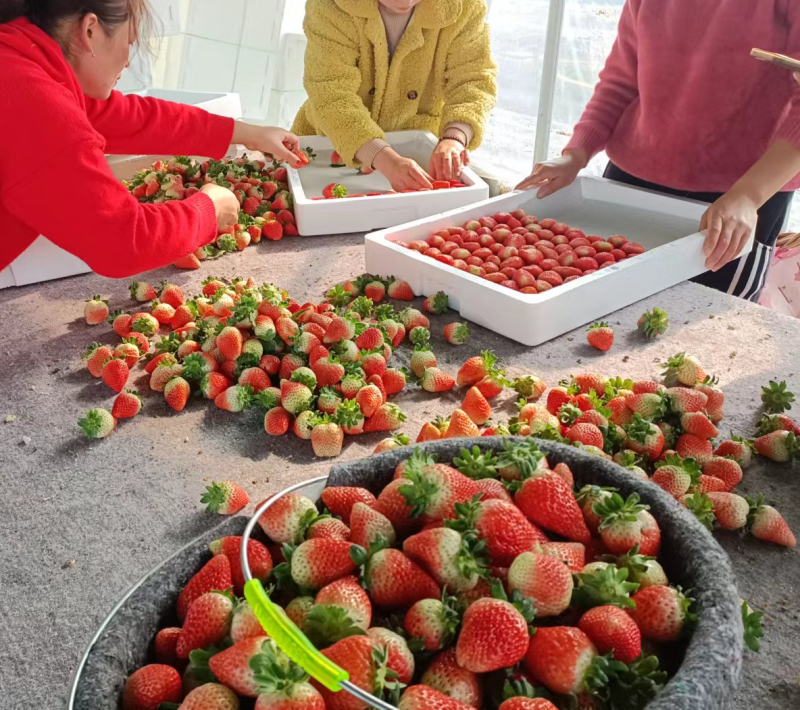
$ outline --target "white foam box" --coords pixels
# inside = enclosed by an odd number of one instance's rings
[[[697,232],[702,215],[708,206],[691,200],[679,199],[594,177],[581,177],[570,186],[540,201],[533,191],[512,193],[471,206],[370,234],[365,237],[366,272],[394,276],[408,281],[415,294],[427,296],[443,290],[449,297],[451,306],[464,318],[525,345],[536,346],[706,271],[702,249],[704,234]],[[523,294],[451,267],[396,244],[427,238],[440,229],[463,225],[466,221],[522,208],[540,219],[550,217],[593,235],[608,237],[619,234],[644,246],[647,252],[540,294]],[[751,239],[744,253],[753,247]]]
[[[0,289],[12,286],[22,286],[91,272],[90,268],[85,262],[62,249],[43,236],[39,236],[36,241],[5,270],[0,273]],[[201,107],[212,113],[239,119],[242,111],[239,95],[235,93],[218,93],[177,91],[162,89],[151,89],[133,93]],[[120,180],[129,179],[138,171],[150,166],[154,161],[170,156],[144,155],[126,155],[122,156],[106,156],[114,175]]]
[[[315,200],[310,198],[321,196],[325,186],[334,182],[344,185],[350,193],[388,192],[392,189],[386,178],[376,171],[368,175],[361,175],[351,168],[331,168],[332,142],[323,136],[300,137],[300,148],[310,147],[317,156],[311,164],[298,170],[288,169],[289,183],[294,199],[296,223],[301,236],[312,236],[361,232],[389,227],[473,204],[489,198],[489,187],[472,169],[465,168],[460,179],[468,187],[424,192],[341,199]],[[438,140],[428,131],[389,132],[385,139],[399,154],[413,159],[426,171]]]

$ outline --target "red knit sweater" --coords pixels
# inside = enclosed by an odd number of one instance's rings
[[[641,179],[683,190],[707,192],[726,192],[762,156],[773,140],[782,139],[800,147],[800,88],[789,71],[760,62],[748,55],[754,47],[800,58],[800,0],[627,0],[619,25],[618,36],[593,95],[567,147],[581,147],[593,155],[604,149],[617,166]],[[794,179],[785,189],[800,188],[800,180]]]
[[[7,266],[41,234],[60,247],[85,261],[93,270],[105,276],[122,278],[168,264],[209,242],[216,236],[216,219],[211,199],[200,193],[187,200],[156,205],[138,203],[112,173],[104,154],[187,154],[221,158],[227,152],[233,133],[233,120],[180,104],[114,92],[108,100],[100,101],[85,97],[57,42],[26,20],[20,19],[0,26],[0,271]]]

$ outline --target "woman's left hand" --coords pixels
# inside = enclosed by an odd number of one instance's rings
[[[269,126],[259,126],[242,122],[236,122],[232,142],[238,144],[244,145],[248,150],[257,151],[270,155],[279,161],[287,163],[298,169],[301,165],[299,158],[293,153],[299,150],[300,139],[294,134],[282,128]]]
[[[431,158],[429,172],[435,180],[459,180],[462,170],[470,164],[469,152],[458,141],[449,139],[442,139],[435,148]]]
[[[740,254],[755,229],[758,217],[758,205],[752,198],[743,193],[729,192],[722,196],[708,208],[701,221],[700,230],[707,230],[703,251],[706,257],[706,267],[712,271],[717,271]]]

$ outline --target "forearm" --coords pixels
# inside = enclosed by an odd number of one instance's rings
[[[776,140],[759,160],[736,182],[729,192],[735,194],[747,195],[759,208],[764,204],[796,176],[800,173],[800,147],[784,140]]]

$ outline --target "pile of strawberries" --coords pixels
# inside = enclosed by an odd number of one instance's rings
[[[271,597],[324,655],[348,672],[350,682],[404,710],[461,710],[496,706],[503,710],[556,710],[576,701],[583,708],[643,708],[662,688],[668,676],[654,652],[667,654],[690,635],[695,617],[690,596],[671,584],[657,559],[661,536],[658,523],[634,495],[623,501],[618,493],[589,485],[574,493],[572,473],[564,463],[552,467],[532,439],[507,443],[498,455],[476,447],[442,463],[419,449],[397,466],[393,480],[376,496],[360,487],[326,487],[318,504],[298,493],[280,496],[258,521],[267,541],[249,540],[248,553],[253,576],[267,584]],[[255,709],[365,710],[366,705],[344,692],[331,693],[291,662],[264,632],[242,595],[239,537],[226,537],[211,544],[212,557],[184,588],[177,601],[177,625],[162,629],[155,638],[153,662],[130,675],[125,688],[123,708],[134,710],[174,701],[182,710],[237,709],[240,698],[255,698]],[[761,632],[753,621],[747,625],[754,638]]]
[[[439,230],[426,240],[416,240],[409,243],[398,241],[397,246],[414,250],[447,265],[523,293],[540,293],[643,253],[645,248],[618,235],[606,240],[598,236],[587,236],[583,231],[549,218],[540,220],[521,208],[511,213],[500,213],[468,221],[462,226]]]
[[[261,243],[262,238],[276,242],[286,236],[298,236],[287,180],[287,168],[275,161],[268,165],[265,161],[244,157],[231,160],[198,162],[185,156],[177,156],[167,161],[160,160],[125,183],[131,192],[140,202],[155,203],[186,199],[197,193],[204,184],[214,183],[234,191],[241,207],[238,224],[219,233],[214,243],[199,249],[174,263],[178,269],[198,269],[202,261],[219,257],[231,252],[244,250],[248,245]],[[308,164],[309,157],[306,151],[296,151],[303,164]]]

